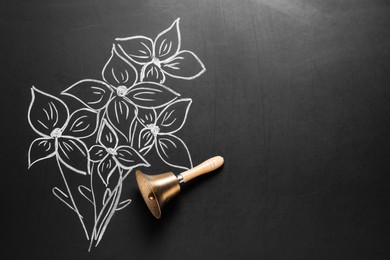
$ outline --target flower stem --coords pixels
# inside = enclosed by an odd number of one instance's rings
[[[94,215],[94,226],[91,235],[90,244],[88,250],[90,252],[94,239],[95,233],[95,226],[97,222],[97,215],[96,204],[96,200],[94,190],[93,181],[94,173],[93,168],[94,170],[95,163],[92,163],[92,166],[90,176],[90,185],[92,196],[93,201]]]
[[[89,252],[95,240],[96,241],[96,245],[94,246],[97,246],[101,240],[108,224],[115,212],[120,201],[121,194],[122,190],[122,186],[124,178],[129,174],[131,170],[128,170],[125,175],[120,177],[117,184],[113,190],[112,189],[112,194],[106,201],[106,202],[100,211],[99,214],[95,220],[95,224],[93,230],[90,242]],[[105,215],[103,212],[107,209],[105,208],[109,207],[108,211]],[[116,196],[114,202],[112,202],[113,195],[114,196]]]
[[[115,201],[113,205],[109,215],[105,215],[108,216],[107,219],[104,219],[104,224],[103,224],[98,237],[96,246],[99,244],[105,232],[106,228],[115,212],[117,208],[118,204],[120,200],[122,188],[122,183],[121,180],[118,184],[117,188],[117,192],[115,192],[115,197],[116,195]]]
[[[66,188],[70,199],[72,203],[74,210],[78,216],[86,236],[87,240],[89,240],[89,236],[86,228],[82,218],[83,218],[78,209],[73,198],[72,194],[67,182],[65,175],[61,166],[61,163],[58,156],[56,156],[56,160],[62,177]]]

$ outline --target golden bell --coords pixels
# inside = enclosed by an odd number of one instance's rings
[[[166,203],[180,192],[180,183],[185,183],[201,175],[212,171],[222,166],[225,160],[220,156],[216,156],[209,159],[192,169],[181,173],[177,176],[171,172],[155,175],[147,175],[138,170],[135,173],[139,189],[146,204],[151,212],[157,219],[161,219],[161,209]]]

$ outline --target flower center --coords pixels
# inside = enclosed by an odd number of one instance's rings
[[[62,130],[60,128],[56,128],[51,132],[50,136],[53,138],[57,138],[61,137],[62,133]]]
[[[115,149],[111,148],[106,148],[106,150],[109,154],[113,155],[117,155],[117,151],[116,153]]]
[[[155,64],[158,68],[161,68],[161,63],[159,59],[155,57],[153,57],[151,63]]]
[[[122,85],[121,85],[117,87],[117,95],[121,97],[125,96],[125,95],[127,91],[127,87]]]
[[[147,127],[151,132],[155,137],[160,131],[160,128],[154,124],[150,124],[148,125],[147,126]]]

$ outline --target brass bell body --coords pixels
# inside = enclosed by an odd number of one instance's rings
[[[145,174],[138,170],[136,172],[136,179],[143,198],[148,207],[152,213],[157,219],[161,218],[161,210],[164,205],[172,198],[177,195],[180,191],[180,187],[178,178],[171,172],[169,172],[157,175],[149,175]]]

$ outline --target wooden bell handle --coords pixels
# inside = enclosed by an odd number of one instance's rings
[[[223,157],[219,156],[215,156],[207,160],[193,168],[184,172],[180,174],[183,178],[183,182],[185,183],[201,175],[212,171],[222,166],[224,162],[224,161]]]

